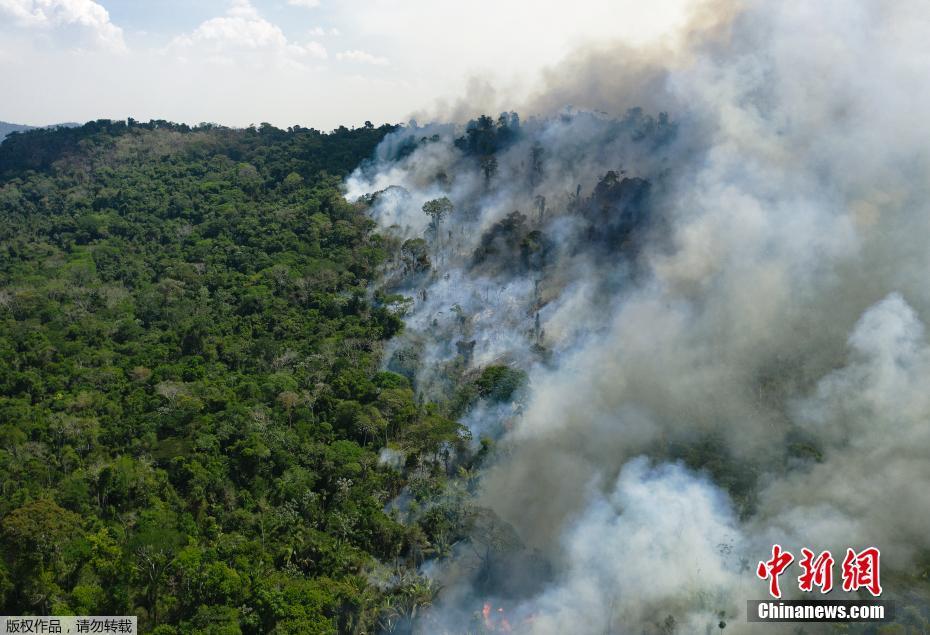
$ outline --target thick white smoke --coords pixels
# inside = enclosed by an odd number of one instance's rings
[[[484,404],[466,420],[478,434],[497,428],[488,420],[509,416],[499,458],[483,477],[480,501],[513,527],[528,549],[537,549],[555,569],[542,588],[512,601],[522,631],[543,633],[674,632],[749,632],[744,603],[766,593],[752,569],[776,541],[792,550],[880,546],[887,575],[897,575],[902,592],[930,541],[925,522],[930,516],[930,353],[922,327],[930,314],[929,128],[920,121],[930,107],[930,65],[925,42],[930,14],[917,2],[744,2],[727,9],[727,26],[710,29],[668,60],[653,57],[615,64],[605,49],[584,53],[550,75],[546,90],[533,103],[542,116],[522,123],[518,138],[498,151],[493,172],[453,145],[450,127],[409,128],[387,144],[409,136],[417,143],[400,159],[394,146],[349,181],[350,197],[396,185],[405,188],[376,198],[372,210],[388,235],[428,238],[430,272],[410,276],[399,260],[387,275],[392,285],[414,299],[406,333],[388,354],[406,351],[416,358],[418,388],[435,396],[450,390],[449,368],[479,369],[491,363],[507,363],[529,371],[529,385],[510,414]],[[617,104],[669,108],[671,121],[636,114],[618,119],[586,111],[551,112],[555,104],[608,109],[610,101],[599,79],[610,77]],[[456,209],[432,235],[421,206],[447,195]],[[610,169],[618,174],[607,204],[598,199],[598,184]],[[465,607],[439,604],[451,631]],[[650,181],[648,194],[638,199],[636,177]],[[455,602],[481,602],[459,591]],[[466,356],[456,344],[474,342]]]
[[[571,523],[563,539],[564,573],[553,586],[532,601],[531,630],[536,633],[609,632],[618,624],[665,624],[669,611],[687,609],[689,623],[677,624],[688,632],[703,632],[706,623],[719,623],[721,609],[733,611],[732,601],[741,567],[733,552],[742,548],[735,518],[724,495],[715,486],[672,464],[652,469],[645,456],[630,460],[622,469],[614,488],[608,495],[595,495],[582,514]]]

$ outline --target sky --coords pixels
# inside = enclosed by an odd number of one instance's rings
[[[413,115],[432,117],[481,87],[493,86],[515,102],[531,91],[541,73],[578,48],[620,41],[634,47],[669,40],[686,22],[690,0],[573,0],[281,0],[0,0],[0,72],[4,94],[0,102],[0,120],[37,125],[104,118],[165,119],[190,123],[210,122],[239,127],[267,122],[280,126],[299,125],[328,130],[338,126],[405,122]]]

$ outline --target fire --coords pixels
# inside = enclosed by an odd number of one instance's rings
[[[499,606],[496,610],[497,615],[494,615],[494,610],[491,603],[485,601],[481,611],[485,628],[490,632],[499,633],[508,633],[512,632],[511,624],[504,614],[504,608]]]

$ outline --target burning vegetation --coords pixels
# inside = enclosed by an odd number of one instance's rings
[[[667,104],[670,114],[633,109],[617,116],[576,108],[522,119],[512,112],[478,118],[463,126],[413,124],[386,137],[374,159],[347,180],[348,197],[364,205],[393,254],[377,284],[407,328],[385,347],[384,368],[408,377],[417,395],[466,427],[468,440],[444,460],[450,490],[463,492],[441,535],[453,546],[423,563],[422,574],[442,584],[434,606],[409,627],[417,632],[748,632],[743,600],[760,594],[750,562],[777,542],[788,545],[880,544],[900,582],[890,592],[926,625],[929,597],[916,564],[928,546],[920,520],[930,509],[918,488],[930,474],[907,454],[930,452],[925,421],[930,405],[916,390],[930,369],[924,330],[930,307],[918,273],[926,257],[916,237],[926,234],[926,145],[901,133],[895,116],[876,117],[869,94],[901,95],[891,78],[926,85],[905,61],[918,42],[902,34],[908,10],[803,10],[801,3],[747,3],[698,36],[665,65],[649,57],[626,59],[616,101]],[[592,53],[564,63],[571,80],[549,90],[593,107],[604,107],[596,82],[611,70],[610,56]],[[832,41],[864,68],[813,62],[832,88],[825,92],[811,73],[798,73],[823,42],[806,24],[829,25]],[[416,514],[435,513],[449,492],[418,499]],[[842,36],[868,20],[879,53],[864,40]],[[882,105],[903,116],[903,100],[892,99]],[[882,492],[907,491],[909,504]]]

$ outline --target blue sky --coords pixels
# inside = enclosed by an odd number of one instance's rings
[[[147,31],[151,33],[172,36],[182,30],[188,30],[200,23],[225,11],[229,3],[224,0],[204,0],[197,2],[178,0],[145,1],[141,0],[118,0],[120,1],[103,2],[113,22],[120,25],[127,31]],[[265,3],[255,3],[259,7]]]
[[[5,96],[0,102],[0,120],[36,124],[107,117],[163,118],[194,123],[207,120],[232,126],[267,121],[279,125],[301,124],[327,129],[340,125],[405,121],[412,115],[428,117],[469,96],[469,85],[494,85],[498,102],[515,103],[532,90],[539,73],[579,47],[620,40],[636,46],[667,38],[683,22],[689,0],[655,0],[647,5],[639,0],[472,0],[468,2],[439,0],[0,0],[0,56]]]

